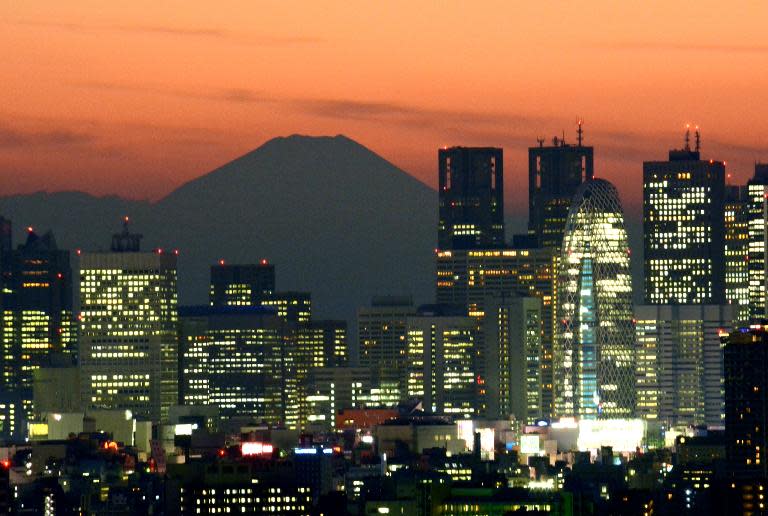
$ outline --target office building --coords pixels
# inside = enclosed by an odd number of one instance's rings
[[[768,388],[768,333],[763,325],[732,332],[727,338],[724,350],[725,424],[726,446],[726,455],[732,474],[738,479],[753,478],[768,479],[768,464],[765,459],[765,454],[768,447],[768,400],[765,395]]]
[[[215,405],[223,419],[239,416],[252,417],[254,421],[297,428],[299,415],[299,395],[296,368],[297,363],[296,328],[276,314],[275,310],[258,306],[196,306],[180,308],[180,375],[181,403],[187,405]]]
[[[427,305],[420,307],[416,315],[409,316],[406,321],[407,349],[407,393],[409,398],[419,399],[427,411],[459,417],[470,418],[480,413],[479,397],[485,397],[484,384],[476,382],[477,344],[479,330],[475,319],[466,315],[466,308],[444,305]]]
[[[300,325],[309,323],[311,319],[311,294],[308,292],[275,292],[263,296],[260,302],[261,306],[274,308],[279,316],[283,318],[288,322]]]
[[[687,132],[685,149],[669,151],[669,160],[645,162],[643,166],[643,203],[645,304],[711,304],[721,302],[725,296],[725,250],[724,231],[725,163],[718,161],[700,159],[697,130],[695,151],[690,149]]]
[[[748,281],[749,317],[758,319],[766,316],[766,297],[768,277],[766,273],[766,250],[768,246],[768,234],[765,229],[768,222],[768,164],[756,164],[754,177],[749,181],[747,186],[749,199],[748,208]]]
[[[244,265],[228,264],[222,259],[217,265],[211,266],[210,275],[210,305],[215,306],[251,306],[259,304],[263,296],[271,294],[275,291],[275,266],[263,259],[257,264],[248,264]]]
[[[746,324],[750,318],[749,277],[749,208],[750,204],[747,186],[726,185],[726,191],[724,209],[724,228],[725,292],[725,301],[737,307],[736,319]]]
[[[33,377],[36,370],[49,364],[53,356],[68,355],[70,364],[74,364],[76,357],[76,328],[72,305],[72,275],[69,252],[58,248],[53,234],[49,232],[41,237],[29,227],[25,243],[6,255],[7,263],[3,300],[4,309],[3,350],[5,387],[21,394],[27,418],[33,415],[32,391]]]
[[[487,407],[486,416],[492,419],[507,419],[512,415],[517,421],[532,424],[542,416],[542,383],[541,378],[542,342],[542,304],[540,298],[503,295],[496,295],[486,301],[486,314],[483,320],[483,339],[484,347],[482,357],[484,364],[485,400]]]
[[[309,372],[306,389],[304,389],[302,422],[301,429],[317,429],[327,432],[331,432],[335,429],[336,415],[345,409],[361,409],[368,406],[378,406],[378,400],[371,400],[371,393],[372,383],[369,369],[358,367],[322,367],[314,368]]]
[[[503,151],[499,148],[450,147],[438,151],[439,169],[439,205],[438,248],[445,249],[500,248],[505,246],[503,198]]]
[[[311,418],[311,414],[313,410],[309,396],[313,395],[310,378],[314,370],[329,368],[345,368],[348,364],[347,339],[346,341],[347,329],[345,321],[324,320],[326,321],[312,321],[298,327],[296,336],[295,375],[299,391],[298,395],[300,408],[299,427],[303,428]],[[370,373],[366,373],[365,377],[370,377]]]
[[[557,417],[603,418],[607,419],[633,417],[635,412],[635,358],[630,259],[623,213],[617,191],[612,184],[604,180],[596,179],[582,184],[574,197],[566,226],[561,258],[558,267],[557,317],[559,324],[555,338],[554,361],[554,412]]]
[[[129,233],[126,220],[124,232],[114,235],[110,252],[81,253],[80,262],[80,361],[84,403],[92,409],[129,409],[135,415],[158,421],[165,420],[170,406],[176,404],[178,399],[177,284],[177,255],[159,250],[148,252],[140,252],[141,235]]]
[[[647,420],[660,422],[667,427],[696,425],[723,426],[723,373],[721,335],[729,333],[738,310],[738,305],[640,305],[635,307],[637,346],[637,415]]]
[[[468,250],[438,251],[436,257],[436,299],[439,304],[454,304],[467,306],[469,315],[477,318],[481,324],[488,311],[487,301],[495,296],[509,296],[536,297],[541,300],[541,353],[542,415],[547,417],[551,414],[552,398],[552,346],[555,327],[556,279],[557,252],[550,248],[531,248],[527,249]],[[479,376],[485,378],[484,364],[480,364]]]
[[[528,149],[529,163],[529,234],[536,238],[539,246],[560,249],[571,201],[578,187],[584,182],[593,179],[593,148],[582,145],[582,128],[579,122],[577,145],[567,144],[564,138],[553,138],[551,146],[544,146],[544,139],[539,140],[539,145]]]
[[[359,365],[370,370],[374,380],[373,386],[382,407],[392,407],[406,397],[405,379],[407,359],[407,317],[417,314],[412,299],[408,297],[374,297],[370,307],[360,308],[357,313],[359,356]]]

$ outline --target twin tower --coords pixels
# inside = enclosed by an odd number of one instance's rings
[[[494,281],[482,282],[484,296],[528,296],[534,293],[543,303],[540,332],[542,337],[538,373],[542,417],[625,418],[635,416],[635,351],[629,247],[621,204],[615,187],[607,181],[593,178],[593,147],[582,146],[582,133],[579,125],[578,144],[567,144],[564,139],[554,138],[551,146],[545,146],[543,140],[529,150],[529,217],[527,234],[515,235],[511,244],[506,239],[504,229],[504,202],[503,151],[498,148],[447,148],[439,150],[439,189],[438,260],[448,255],[458,267],[450,274],[438,263],[438,298],[460,300],[461,296],[446,296],[445,277],[451,277],[450,288],[458,284],[469,293],[479,283],[470,278],[465,286],[460,279],[465,270],[475,271],[474,277],[494,276]],[[503,265],[503,259],[513,253],[518,261],[512,266]],[[543,267],[521,263],[520,256],[543,263]],[[526,275],[536,276],[536,288],[527,288]],[[468,256],[459,266],[456,260],[458,255]],[[479,317],[491,316],[477,309]],[[514,361],[526,357],[509,357]],[[477,256],[478,263],[469,263]]]

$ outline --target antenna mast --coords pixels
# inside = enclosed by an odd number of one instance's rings
[[[578,146],[580,147],[582,146],[583,138],[582,120],[580,119],[578,122],[578,127],[577,131],[578,139]]]
[[[695,151],[698,152],[700,151],[700,130],[699,126],[696,126],[695,131]]]
[[[684,149],[687,151],[690,151],[690,124],[686,124],[685,140],[685,145]]]

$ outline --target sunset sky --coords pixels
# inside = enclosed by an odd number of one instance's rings
[[[702,126],[703,157],[726,160],[734,182],[748,178],[755,160],[768,161],[768,2],[749,2],[569,2],[418,2],[408,1],[366,2],[142,1],[120,2],[56,0],[0,3],[0,195],[45,190],[81,190],[97,194],[117,193],[131,198],[158,199],[177,186],[259,146],[272,137],[297,133],[317,135],[346,134],[432,186],[436,183],[436,148],[448,144],[504,146],[509,201],[525,203],[527,152],[538,136],[575,138],[575,121],[583,117],[587,144],[595,145],[596,175],[616,182],[629,209],[637,208],[643,159],[665,159],[667,149],[681,146],[686,122]]]

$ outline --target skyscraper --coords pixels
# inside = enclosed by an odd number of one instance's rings
[[[262,260],[257,264],[250,264],[242,265],[228,264],[221,260],[217,265],[211,266],[210,277],[210,305],[215,306],[253,306],[259,304],[263,296],[271,294],[275,291],[275,267],[266,260]]]
[[[749,277],[749,222],[750,200],[747,186],[727,185],[724,209],[724,222],[725,302],[732,304],[739,308],[734,315],[737,320],[747,324],[750,316]]]
[[[277,315],[274,309],[257,306],[194,306],[180,308],[180,385],[183,404],[217,405],[221,417],[228,418],[237,416],[250,417],[275,425],[284,424],[291,428],[297,428],[299,415],[296,343],[296,327]]]
[[[406,396],[405,380],[407,359],[407,317],[415,315],[416,310],[410,297],[378,297],[373,299],[370,307],[360,308],[357,313],[359,348],[359,365],[370,370],[374,378],[373,387],[379,394],[379,400],[382,406],[394,406]]]
[[[645,162],[643,166],[643,204],[645,296],[645,304],[717,304],[725,297],[725,259],[724,222],[725,166],[723,162],[700,160],[697,130],[695,151],[690,149],[687,132],[685,149],[669,151],[669,161]]]
[[[768,223],[768,164],[756,164],[754,177],[749,181],[747,186],[749,199],[748,206],[748,283],[749,317],[754,318],[761,318],[766,317],[766,299],[768,276],[766,269],[768,262],[766,255],[768,244],[768,233],[765,228]]]
[[[582,130],[579,122],[577,145],[566,144],[565,139],[553,138],[551,146],[544,146],[544,140],[539,140],[539,146],[529,148],[529,233],[536,238],[540,246],[560,249],[571,201],[579,185],[593,178],[593,147],[582,146]]]
[[[541,378],[542,344],[542,315],[541,298],[499,294],[486,299],[486,314],[483,320],[483,341],[484,347],[482,355],[485,387],[486,394],[487,416],[494,419],[507,419],[513,415],[518,422],[532,424],[542,416],[542,382]]]
[[[768,400],[765,395],[768,388],[768,333],[763,326],[733,332],[728,336],[724,351],[725,421],[726,453],[730,468],[735,477],[740,479],[757,478],[765,480],[768,475],[768,463],[765,459],[765,454],[768,447]]]
[[[444,249],[500,248],[505,246],[503,199],[503,151],[499,148],[488,148],[452,147],[439,150],[439,205],[438,248]]]
[[[479,331],[476,321],[467,315],[463,307],[439,305],[426,305],[419,308],[417,314],[407,318],[407,397],[421,400],[425,409],[434,413],[470,418],[479,414],[478,396],[483,394],[484,385],[476,383],[476,348]]]
[[[723,425],[723,372],[721,336],[730,332],[738,305],[640,305],[635,307],[637,346],[637,415],[649,421],[658,421],[667,427],[697,425],[719,426]]]
[[[157,421],[166,420],[169,407],[178,401],[177,288],[177,256],[159,249],[151,252],[141,252],[139,246],[141,235],[129,233],[126,220],[124,231],[114,236],[110,252],[82,253],[80,260],[80,287],[81,323],[80,362],[82,370],[83,399],[88,407],[108,409],[129,409],[135,414]]]
[[[8,259],[4,299],[4,349],[6,386],[21,393],[27,417],[32,415],[32,391],[34,371],[49,364],[52,355],[68,354],[70,363],[74,363],[76,356],[76,328],[72,306],[72,275],[69,252],[58,248],[53,234],[49,232],[41,237],[29,227],[25,243],[7,255]]]
[[[457,304],[467,306],[469,315],[477,318],[480,326],[484,317],[490,316],[488,301],[495,296],[512,296],[535,297],[541,299],[541,355],[542,417],[549,417],[552,405],[552,346],[555,327],[554,310],[556,299],[556,250],[549,248],[533,248],[529,249],[443,250],[437,252],[436,281],[436,301],[441,304]],[[485,363],[479,363],[478,373],[482,379],[486,375],[499,375],[503,373],[485,370]],[[500,315],[494,312],[493,317]]]
[[[554,354],[554,413],[558,417],[607,418],[633,417],[635,410],[635,360],[630,259],[623,213],[617,191],[611,183],[599,179],[586,182],[578,189],[572,203],[565,229],[561,258],[558,265],[557,331]]]

